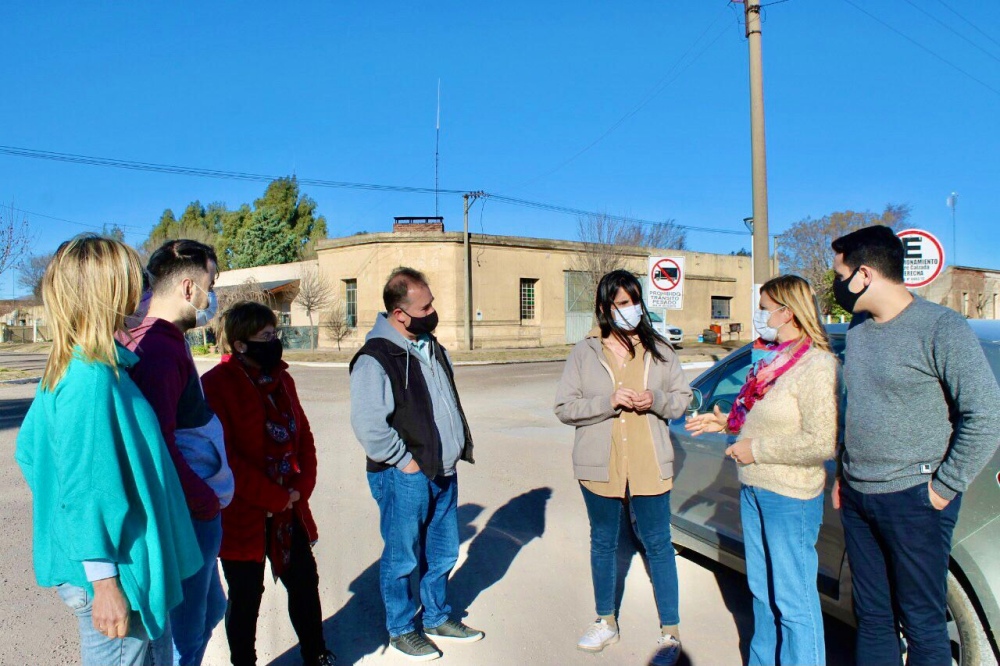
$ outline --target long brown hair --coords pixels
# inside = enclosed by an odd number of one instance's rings
[[[793,314],[794,322],[804,335],[812,340],[815,346],[827,352],[831,351],[829,340],[822,322],[817,296],[808,281],[796,275],[783,275],[771,279],[761,287],[760,292],[765,293],[780,306],[784,306]]]
[[[116,240],[92,234],[83,234],[63,243],[58,249],[47,267],[42,282],[42,296],[53,345],[43,376],[42,389],[53,390],[64,375],[75,352],[87,361],[104,363],[112,367],[117,375],[116,333],[127,330],[125,319],[137,309],[143,290],[143,269],[138,255],[132,248]]]

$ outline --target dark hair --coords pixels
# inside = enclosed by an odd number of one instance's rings
[[[876,225],[863,228],[832,241],[832,248],[836,254],[843,254],[843,261],[853,272],[863,265],[874,269],[884,278],[897,283],[903,283],[904,251],[902,243],[890,227],[880,225]]]
[[[217,256],[214,249],[208,245],[197,241],[186,239],[180,239],[166,242],[152,254],[148,262],[146,270],[151,288],[156,291],[170,285],[175,278],[188,276],[196,272],[208,272],[210,262],[218,266]]]
[[[233,352],[233,342],[238,340],[245,342],[251,337],[258,333],[269,325],[277,327],[278,321],[274,311],[265,304],[251,301],[240,301],[228,308],[223,316],[224,321],[223,328],[224,333],[223,348]]]
[[[613,316],[614,301],[620,289],[624,289],[636,304],[641,304],[643,316],[634,332],[639,338],[644,348],[659,361],[667,360],[657,347],[657,342],[668,344],[651,326],[649,314],[642,295],[641,285],[635,276],[624,270],[617,270],[602,276],[597,289],[595,303],[595,312],[603,339],[614,335],[626,347],[634,359],[635,351],[629,335],[630,331],[625,331],[618,327]]]
[[[404,305],[409,303],[408,292],[413,285],[429,286],[425,275],[420,271],[407,267],[396,267],[391,273],[383,289],[383,301],[387,314]]]

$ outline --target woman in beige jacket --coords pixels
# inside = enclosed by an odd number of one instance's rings
[[[790,275],[774,278],[762,286],[754,324],[760,337],[753,349],[755,361],[730,414],[718,411],[690,418],[685,427],[695,435],[705,432],[728,432],[737,439],[725,452],[737,463],[741,482],[741,514],[748,581],[753,597],[755,628],[750,647],[749,665],[825,665],[824,628],[817,587],[818,557],[815,548],[822,522],[826,471],[823,463],[834,456],[838,426],[838,365],[820,321],[814,292],[804,279]]]
[[[646,550],[662,634],[650,664],[672,666],[680,656],[677,573],[670,533],[670,493],[673,475],[673,455],[666,420],[682,416],[693,396],[673,349],[651,327],[637,278],[621,269],[604,276],[598,285],[595,311],[600,327],[571,350],[556,396],[555,413],[562,422],[576,427],[573,461],[575,474],[580,483],[591,525],[591,563],[597,618],[577,643],[580,649],[597,653],[620,638],[615,613],[616,555],[621,526],[629,521],[629,505],[635,518],[638,535]]]

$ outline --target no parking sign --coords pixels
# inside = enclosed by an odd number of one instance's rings
[[[648,263],[649,269],[649,285],[647,297],[647,307],[652,308],[661,308],[669,310],[683,310],[683,295],[684,257],[649,257]]]
[[[897,233],[903,244],[904,250],[904,283],[907,288],[916,288],[928,285],[939,276],[943,268],[945,257],[943,247],[937,238],[929,232],[917,229],[909,229]]]

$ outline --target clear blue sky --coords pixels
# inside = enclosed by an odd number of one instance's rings
[[[512,1],[503,3],[401,2],[221,3],[6,3],[2,11],[0,145],[225,170],[433,188],[436,90],[441,79],[441,188],[496,192],[537,201],[707,227],[737,229],[751,212],[747,62],[741,6],[717,0],[597,3]],[[914,224],[938,234],[953,259],[948,193],[958,191],[958,262],[1000,268],[1000,186],[1000,4],[942,0],[852,0],[985,84],[981,85],[842,0],[789,0],[766,7],[763,31],[771,231],[780,232],[798,219],[844,209],[879,210],[888,202],[911,204]],[[0,155],[0,202],[86,225],[118,223],[139,243],[168,206],[179,214],[192,199],[235,206],[259,196],[265,184],[106,169]],[[395,215],[434,215],[434,196],[309,188],[334,236],[389,229]],[[575,217],[488,202],[470,215],[474,232],[574,238]],[[30,215],[39,253],[87,227]],[[691,249],[725,252],[749,246],[749,237],[690,233]],[[461,197],[440,197],[448,229],[461,227]],[[570,159],[635,110],[613,133],[568,163]],[[0,277],[0,295],[10,291],[10,275]],[[950,5],[985,35],[949,11]]]

